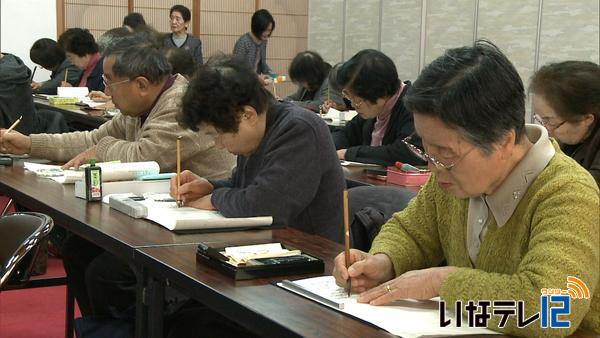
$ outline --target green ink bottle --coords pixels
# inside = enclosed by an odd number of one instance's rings
[[[96,166],[96,160],[91,158],[90,162],[90,166],[85,168],[86,197],[86,201],[102,201],[102,187],[101,168],[98,166]]]

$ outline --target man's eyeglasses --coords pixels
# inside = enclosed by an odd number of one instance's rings
[[[351,101],[350,102],[354,108],[360,108],[364,101],[362,100],[357,100],[352,98],[352,94],[351,96],[344,88],[342,91],[342,93],[343,97],[349,101]]]
[[[128,79],[111,83],[108,83],[108,82],[104,74],[102,76],[103,83],[105,87],[106,88],[110,88],[108,89],[112,90],[114,86],[131,81],[132,80]]]
[[[557,124],[553,124],[549,123],[542,118],[537,114],[534,114],[534,120],[540,124],[548,129],[556,130],[557,129],[567,122],[567,120],[565,120]]]
[[[469,153],[476,147],[474,147],[469,150],[462,155],[458,157],[458,159],[452,163],[447,165],[442,163],[416,146],[408,142],[412,139],[413,135],[411,135],[401,140],[402,142],[414,155],[423,160],[431,163],[439,170],[449,171],[461,160]]]

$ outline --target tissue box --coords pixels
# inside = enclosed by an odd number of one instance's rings
[[[424,185],[432,173],[430,171],[410,172],[401,171],[401,170],[393,166],[387,167],[387,182],[398,185],[407,186],[420,186]]]

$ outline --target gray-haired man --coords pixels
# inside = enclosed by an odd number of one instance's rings
[[[45,158],[60,162],[68,161],[65,167],[77,167],[93,158],[102,161],[120,160],[126,162],[154,160],[158,162],[162,171],[174,171],[176,166],[175,150],[177,137],[181,136],[181,157],[182,167],[216,179],[228,176],[235,163],[235,157],[223,149],[216,148],[212,137],[180,127],[175,118],[180,109],[181,99],[187,88],[187,80],[180,75],[171,75],[171,67],[163,54],[145,44],[121,40],[117,45],[106,50],[104,57],[104,80],[106,89],[121,112],[112,119],[93,131],[77,132],[61,134],[34,134],[29,137],[13,131],[7,135],[0,130],[0,151],[18,154],[29,153],[32,157]],[[107,307],[97,300],[109,301],[100,296],[94,301],[88,291],[98,288],[93,277],[98,273],[116,271],[120,262],[100,248],[74,235],[66,242],[63,253],[70,286],[76,297],[83,315],[109,315]],[[104,281],[118,279],[127,281],[129,276],[104,276]],[[128,288],[121,282],[109,286]],[[124,274],[129,274],[125,267]]]

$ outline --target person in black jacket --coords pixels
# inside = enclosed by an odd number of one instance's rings
[[[402,99],[410,85],[409,81],[402,82],[398,77],[396,68],[392,60],[380,51],[368,49],[359,52],[346,62],[340,66],[335,77],[342,90],[343,96],[352,103],[358,114],[342,128],[332,133],[339,159],[344,160],[390,166],[399,161],[416,165],[426,164],[416,156],[403,144],[402,140],[410,137],[412,144],[422,148],[421,141],[415,133],[412,113],[407,110],[403,103]]]
[[[67,74],[67,82],[73,85],[78,85],[82,72],[67,59],[65,53],[55,40],[47,38],[43,38],[35,41],[30,50],[30,59],[35,63],[47,70],[51,71],[50,79],[41,83],[33,82],[31,84],[32,91],[35,93],[56,95],[57,89]]]

